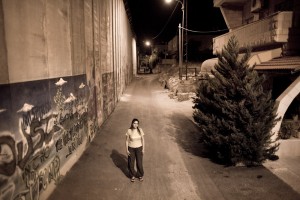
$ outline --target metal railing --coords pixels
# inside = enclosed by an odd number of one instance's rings
[[[196,77],[197,75],[197,71],[195,67],[188,67],[184,66],[186,67],[179,67],[179,77],[181,80],[184,76],[185,77],[187,81],[188,77]],[[191,72],[193,73],[190,73]]]

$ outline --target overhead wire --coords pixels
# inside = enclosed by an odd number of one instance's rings
[[[203,31],[193,30],[182,27],[179,26],[179,28],[183,29],[189,32],[198,33],[204,34],[209,33],[216,33],[221,32],[228,31],[228,29],[224,29],[211,31]],[[160,36],[161,33],[163,32],[170,21],[172,17],[173,16],[175,11],[178,6],[179,2],[177,2],[177,3],[168,19],[161,31],[154,37],[151,39],[153,40]]]
[[[200,33],[214,33],[228,31],[228,29],[224,29],[211,31],[198,31],[192,30],[182,27],[179,26],[179,28],[180,28],[189,32]]]
[[[160,32],[154,37],[151,39],[156,39],[165,29],[167,25],[172,17],[179,3],[178,1],[172,12],[164,26]]]

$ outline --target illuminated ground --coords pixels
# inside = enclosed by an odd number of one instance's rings
[[[300,199],[300,195],[290,186],[263,166],[254,168],[238,167],[226,167],[219,165],[204,157],[201,146],[198,142],[198,128],[192,121],[192,100],[181,102],[168,98],[168,91],[161,86],[156,75],[145,75],[135,79],[126,90],[112,115],[102,126],[100,131],[84,154],[62,181],[49,199],[54,200],[62,199],[83,200],[149,200],[194,200],[198,199],[207,200],[247,200],[258,199],[279,200],[283,199],[288,200]],[[131,183],[127,176],[127,159],[125,155],[125,133],[133,118],[138,118],[145,133],[146,140],[144,162],[145,178],[144,182]],[[299,184],[300,179],[296,177],[294,184]]]

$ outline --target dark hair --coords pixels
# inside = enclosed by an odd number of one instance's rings
[[[132,130],[134,128],[133,125],[134,122],[138,122],[139,124],[139,120],[135,118],[134,118],[131,123],[130,129]],[[137,127],[138,133],[141,134],[139,127]]]

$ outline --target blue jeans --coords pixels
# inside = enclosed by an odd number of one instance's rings
[[[134,148],[130,147],[128,147],[130,154],[128,157],[128,166],[130,179],[132,177],[142,177],[144,176],[143,163],[143,156],[142,149],[143,147]],[[137,172],[135,172],[135,168],[134,170],[135,164],[135,162],[136,160]]]

